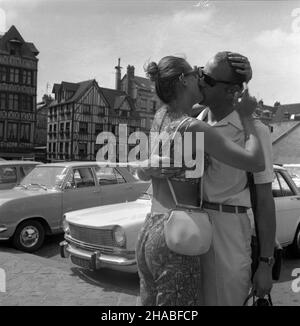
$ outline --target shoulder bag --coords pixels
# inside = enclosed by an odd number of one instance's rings
[[[203,179],[201,176],[200,187],[200,207],[185,205],[180,205],[177,200],[175,192],[170,179],[167,179],[168,184],[176,207],[170,211],[169,216],[164,225],[164,232],[166,244],[171,251],[183,255],[194,256],[206,253],[210,248],[212,240],[212,226],[208,214],[202,210],[203,194]],[[176,133],[179,128],[186,119],[177,127]]]

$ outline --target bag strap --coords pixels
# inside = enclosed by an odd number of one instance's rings
[[[174,202],[177,207],[181,205],[179,204],[171,181],[168,177],[167,180]],[[201,177],[200,180],[200,208],[202,207],[203,203],[203,177]],[[187,120],[192,119],[189,117],[187,117],[180,122],[177,127],[172,138],[172,142],[173,141],[179,129]],[[183,205],[186,207],[193,207],[195,206],[189,205]],[[188,126],[187,126],[185,130],[186,131]]]

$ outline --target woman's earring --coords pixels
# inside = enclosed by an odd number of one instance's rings
[[[184,85],[186,85],[187,84],[185,79],[184,78],[184,74],[182,73],[179,77],[180,82]]]

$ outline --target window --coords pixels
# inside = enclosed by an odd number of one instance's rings
[[[274,173],[274,179],[272,185],[273,198],[274,197],[282,197],[293,196],[294,194],[292,190],[288,184],[285,180],[283,176],[279,173]]]
[[[23,73],[22,83],[25,85],[31,86],[32,84],[32,71],[26,70],[24,68]]]
[[[6,82],[7,80],[7,68],[3,66],[1,66],[0,69],[0,82]]]
[[[18,94],[9,94],[9,110],[18,110],[19,106],[19,98]]]
[[[5,93],[1,93],[0,96],[0,109],[5,110],[6,110],[7,104],[7,95]]]
[[[84,122],[79,122],[79,133],[83,134],[87,134],[88,132],[88,123]]]
[[[4,137],[4,122],[0,122],[0,139],[3,139]]]
[[[19,79],[20,75],[20,70],[17,68],[10,68],[10,82],[13,83],[19,83],[20,77]]]
[[[20,141],[23,142],[30,142],[30,126],[31,128],[30,124],[20,124]]]
[[[141,119],[141,126],[142,128],[146,128],[146,119]]]
[[[147,108],[147,100],[145,99],[141,99],[140,103],[141,105],[141,109],[146,110]]]
[[[89,115],[91,113],[91,109],[90,105],[85,105],[87,104],[83,105],[83,112],[82,110],[83,114],[85,114]]]
[[[17,182],[17,172],[15,167],[0,167],[0,184],[11,183],[13,183]]]
[[[72,187],[77,188],[95,187],[95,182],[91,168],[76,168],[78,169],[74,169],[70,179],[69,182],[71,182]]]
[[[118,184],[118,181],[114,172],[114,168],[108,167],[101,167],[97,166],[95,169],[96,175],[100,185],[107,185]]]
[[[67,141],[65,144],[65,152],[67,156],[69,153],[69,144]]]
[[[17,141],[18,135],[18,124],[16,123],[8,123],[7,126],[7,137],[9,141]]]
[[[86,159],[87,155],[87,144],[85,143],[79,143],[79,148],[78,153],[81,160],[82,160]]]
[[[100,123],[96,123],[95,126],[95,135],[97,136],[102,130],[102,125]]]
[[[52,147],[52,143],[48,143],[48,152],[51,153]]]
[[[60,151],[59,149],[60,153],[63,153],[63,145],[62,141],[59,145]]]

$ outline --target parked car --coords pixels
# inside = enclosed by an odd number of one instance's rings
[[[12,239],[14,246],[21,250],[28,252],[33,252],[40,248],[44,240],[45,234],[52,234],[63,232],[62,221],[64,213],[85,208],[136,200],[149,184],[138,180],[124,167],[111,167],[95,162],[62,162],[39,165],[32,170],[22,181],[19,186],[7,191],[2,191],[0,197],[0,240]]]
[[[138,233],[142,226],[145,218],[151,207],[151,185],[146,193],[142,195],[139,199],[133,202],[124,203],[75,211],[65,214],[64,228],[65,230],[65,240],[60,245],[62,257],[70,258],[73,263],[82,267],[92,269],[108,268],[121,271],[132,272],[136,272],[135,249]],[[300,192],[287,171],[283,168],[278,166],[274,166],[274,179],[272,189],[276,207],[277,233],[276,235],[278,240],[283,247],[290,245],[290,248],[297,257],[300,257]],[[254,230],[253,217],[250,209],[249,214]]]
[[[298,188],[300,188],[300,164],[284,164],[283,167],[288,171],[292,178]]]
[[[15,186],[20,183],[25,176],[36,166],[42,163],[39,162],[31,161],[21,161],[15,160],[11,161],[5,160],[0,160],[0,190],[9,189],[13,188]]]

